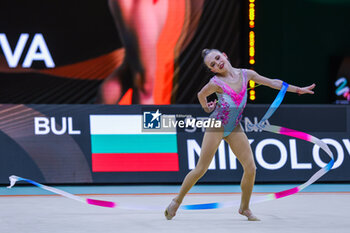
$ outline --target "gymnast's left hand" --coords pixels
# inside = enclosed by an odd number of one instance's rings
[[[311,91],[315,88],[316,84],[312,84],[312,85],[300,88],[299,87],[298,94],[314,94],[314,91]]]

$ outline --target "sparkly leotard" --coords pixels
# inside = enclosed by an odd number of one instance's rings
[[[241,92],[237,93],[226,83],[215,76],[212,79],[213,82],[222,88],[223,93],[216,93],[219,101],[215,110],[210,116],[211,117],[222,121],[222,125],[224,126],[224,137],[228,136],[235,128],[239,123],[242,117],[242,113],[246,105],[247,97],[247,83],[246,70],[240,70],[240,75],[242,78],[242,85]]]

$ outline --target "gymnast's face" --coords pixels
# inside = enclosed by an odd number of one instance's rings
[[[204,62],[206,65],[212,72],[220,74],[225,73],[230,64],[225,53],[222,53],[216,50],[212,50],[210,53],[205,56],[204,61]]]

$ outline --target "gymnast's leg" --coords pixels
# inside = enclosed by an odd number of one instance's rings
[[[176,214],[178,208],[182,202],[184,198],[187,193],[193,186],[206,172],[220,143],[222,139],[223,135],[223,131],[221,129],[220,131],[210,132],[205,132],[203,139],[199,160],[195,168],[187,174],[183,182],[179,193],[173,200],[167,208],[165,212],[165,215],[168,220],[172,219]]]
[[[224,138],[229,145],[232,151],[237,157],[241,164],[244,170],[243,176],[241,182],[241,187],[242,191],[241,202],[239,213],[248,217],[248,220],[253,221],[258,221],[258,218],[254,216],[249,208],[249,204],[254,184],[255,180],[256,171],[256,167],[250,145],[248,139],[246,135],[243,131],[240,125],[238,125],[231,134]]]

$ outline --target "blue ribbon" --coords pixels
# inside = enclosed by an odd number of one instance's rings
[[[259,127],[263,127],[263,124],[270,118],[280,105],[282,102],[284,98],[285,94],[287,91],[289,84],[284,82],[283,81],[282,87],[272,104],[271,104],[269,108],[261,120],[258,124]]]

